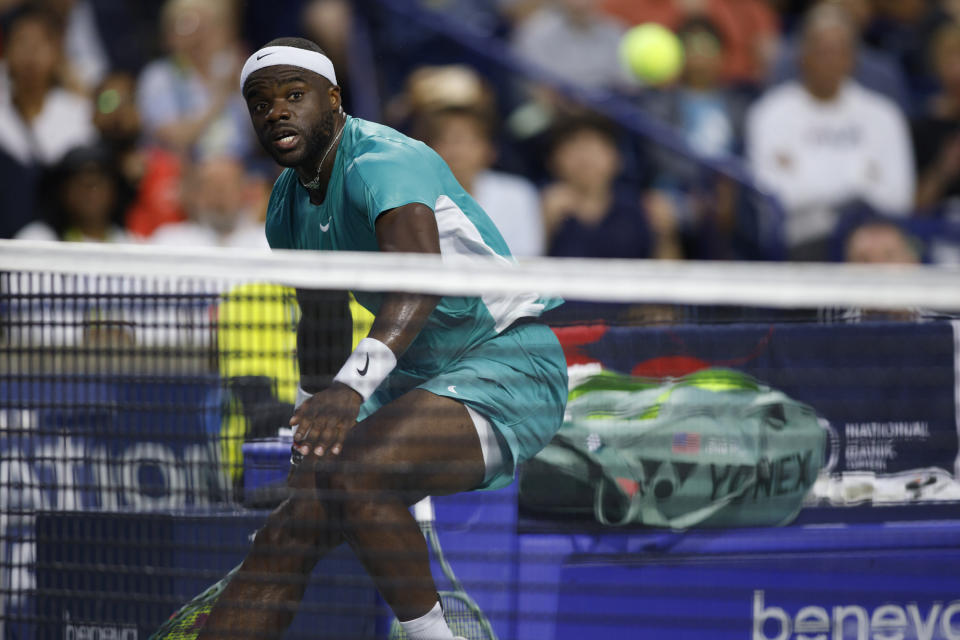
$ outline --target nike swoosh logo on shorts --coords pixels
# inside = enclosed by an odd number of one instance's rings
[[[456,394],[457,392],[455,388],[455,385],[451,385],[447,388],[449,392]]]
[[[366,359],[365,364],[361,371],[358,367],[357,371],[360,376],[365,376],[366,372],[368,371],[369,363],[369,354],[366,354]]]
[[[265,57],[270,56],[268,55],[272,55],[276,52],[269,52],[261,55],[256,58],[258,61]]]
[[[319,226],[322,232],[327,232],[331,226],[332,220],[331,220],[325,225],[321,224],[320,222]]]

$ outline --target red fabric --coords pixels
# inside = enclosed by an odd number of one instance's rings
[[[186,220],[180,201],[181,161],[176,155],[162,149],[153,149],[148,152],[147,168],[141,182],[135,199],[126,214],[125,226],[130,232],[142,237],[148,237],[159,227],[165,224]]]
[[[777,37],[779,26],[777,16],[764,0],[705,0],[706,8],[704,13],[724,35],[727,47],[724,73],[729,80],[758,82],[763,79],[762,57],[760,52],[765,40]],[[655,22],[676,30],[689,17],[693,17],[696,13],[684,11],[681,7],[683,2],[676,0],[602,0],[601,9],[608,14],[630,25]]]
[[[564,327],[554,327],[553,330],[561,343],[568,365],[585,364],[600,362],[597,358],[591,356],[580,347],[596,342],[610,329],[607,325],[597,324],[599,325],[591,325]]]
[[[654,358],[635,365],[630,374],[635,376],[652,378],[679,377],[711,367],[709,362],[695,357],[679,355]]]

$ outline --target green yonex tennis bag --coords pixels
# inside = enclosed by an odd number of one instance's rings
[[[592,376],[571,390],[564,424],[553,440],[521,470],[519,486],[520,502],[525,508],[555,514],[593,515],[597,521],[609,525],[639,524],[669,528],[784,525],[796,516],[823,463],[826,435],[813,409],[738,372],[724,369],[708,369],[682,378],[665,381],[636,378],[607,372]]]

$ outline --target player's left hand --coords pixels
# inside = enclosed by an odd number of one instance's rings
[[[296,427],[293,449],[304,456],[313,455],[321,457],[328,453],[335,456],[341,452],[344,440],[348,432],[355,424],[363,400],[359,393],[348,386],[335,381],[329,388],[316,394],[301,404],[290,420],[291,427]]]

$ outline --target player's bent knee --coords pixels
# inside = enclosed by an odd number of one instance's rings
[[[346,471],[339,471],[329,475],[327,483],[328,489],[327,493],[328,501],[337,505],[342,511],[342,506],[348,502],[354,502],[361,498],[368,490],[369,481],[364,477],[368,474],[352,474]]]
[[[287,500],[269,515],[266,522],[257,532],[254,538],[254,546],[264,548],[278,548],[295,543],[295,530],[291,525],[294,519],[291,502]]]
[[[311,548],[323,543],[326,539],[337,537],[332,531],[334,523],[329,522],[323,515],[320,507],[315,498],[311,499],[287,499],[269,515],[265,524],[256,534],[254,540],[254,547],[278,549]]]
[[[340,515],[344,528],[344,533],[349,536],[349,530],[372,521],[380,522],[382,509],[387,504],[395,505],[399,494],[385,485],[383,478],[373,473],[353,473],[343,472],[334,474],[330,477],[329,484],[331,493],[339,504]]]

